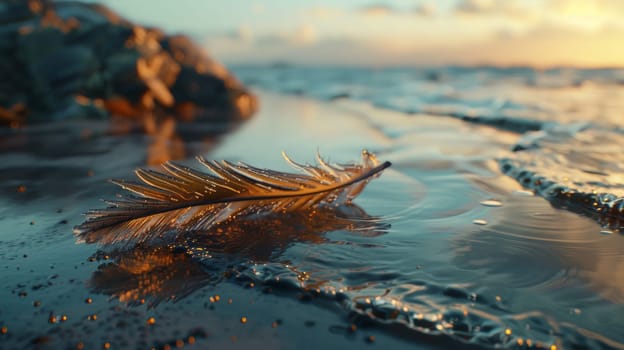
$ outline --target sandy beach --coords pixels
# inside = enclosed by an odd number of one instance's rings
[[[107,125],[94,123],[56,125],[63,134],[37,131],[45,126],[5,131],[0,159],[3,194],[0,217],[3,234],[0,250],[4,281],[0,296],[5,302],[0,315],[8,332],[1,338],[5,349],[74,347],[97,348],[108,342],[128,348],[158,348],[181,341],[191,348],[310,348],[330,347],[436,348],[483,336],[476,326],[488,324],[504,338],[506,329],[513,329],[513,336],[560,345],[580,335],[590,342],[617,342],[621,318],[617,317],[623,294],[616,266],[622,263],[616,253],[623,245],[622,235],[601,235],[599,225],[587,218],[554,208],[499,171],[496,158],[503,157],[518,135],[452,119],[380,110],[355,101],[324,102],[260,91],[260,111],[254,118],[218,138],[187,140],[184,163],[197,167],[190,154],[197,149],[207,159],[241,160],[260,167],[289,170],[279,153],[284,150],[294,159],[311,162],[317,150],[334,163],[356,160],[364,147],[394,164],[355,201],[368,217],[377,218],[366,225],[384,225],[374,236],[364,234],[375,226],[363,226],[361,233],[339,225],[322,228],[277,226],[262,236],[262,246],[255,246],[261,231],[246,230],[241,242],[226,242],[223,251],[238,244],[252,247],[232,254],[197,255],[196,247],[146,247],[132,251],[109,251],[95,245],[77,244],[71,228],[81,222],[84,211],[103,206],[99,199],[112,197],[119,191],[107,178],[132,178],[133,169],[146,166],[154,137],[136,134],[118,135],[107,133]],[[471,331],[461,334],[436,327],[436,317],[443,324],[459,311],[473,316],[464,320]],[[559,329],[560,333],[524,327],[524,323]],[[590,335],[592,331],[611,335],[612,341]],[[595,321],[606,318],[611,320],[609,327]],[[35,146],[46,141],[46,151]],[[91,130],[90,137],[83,137],[85,128]]]

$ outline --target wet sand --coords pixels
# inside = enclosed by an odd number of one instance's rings
[[[351,101],[324,102],[260,92],[260,113],[225,136],[186,139],[183,163],[199,168],[190,156],[197,152],[210,159],[242,160],[258,167],[290,170],[279,154],[284,149],[293,159],[312,161],[316,150],[333,162],[356,160],[363,147],[375,152],[381,160],[391,160],[394,166],[369,185],[355,203],[387,227],[381,236],[358,235],[339,227],[301,235],[287,234],[291,228],[281,226],[261,250],[270,252],[260,256],[254,250],[203,257],[190,251],[160,247],[121,253],[75,242],[72,227],[82,222],[82,212],[103,206],[99,199],[111,198],[120,190],[105,181],[110,178],[132,178],[133,169],[148,164],[155,140],[154,136],[107,134],[107,124],[86,122],[43,126],[5,132],[0,143],[0,267],[4,281],[0,294],[0,326],[8,327],[0,339],[1,348],[79,348],[103,348],[108,341],[112,348],[161,348],[183,344],[187,348],[337,348],[370,346],[388,348],[446,348],[464,340],[483,347],[539,338],[543,345],[569,345],[577,337],[590,346],[598,344],[620,347],[624,288],[621,268],[624,238],[619,234],[600,235],[600,226],[590,219],[551,207],[545,200],[525,192],[518,183],[502,174],[495,159],[505,157],[518,135],[456,120],[384,111]],[[409,310],[395,317],[381,316],[382,304],[362,308],[368,299],[399,303],[388,310]],[[458,310],[475,317],[453,323],[448,318]],[[419,314],[432,321],[433,329],[415,322]],[[341,298],[332,298],[332,290],[346,290]],[[253,236],[241,240],[245,246],[256,242]],[[541,322],[545,330],[524,329]],[[468,324],[467,330],[442,326]],[[480,204],[486,200],[501,202],[495,205]],[[283,276],[284,283],[275,283],[275,276]]]

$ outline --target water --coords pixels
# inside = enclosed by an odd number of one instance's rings
[[[414,120],[423,114],[460,119],[468,123],[488,126],[499,131],[508,130],[518,135],[510,149],[513,153],[498,159],[502,170],[530,189],[550,200],[555,204],[599,219],[605,227],[619,229],[624,210],[624,171],[621,147],[624,137],[624,123],[621,115],[624,105],[624,69],[579,69],[565,68],[537,70],[531,68],[457,67],[446,67],[431,69],[302,68],[285,66],[262,67],[242,66],[235,69],[242,80],[250,85],[286,93],[308,96],[323,100],[338,100],[361,101],[379,108],[415,114]]]
[[[603,71],[447,68],[434,70],[388,70],[237,67],[234,72],[260,92],[261,111],[254,119],[223,135],[200,139],[184,136],[184,164],[199,167],[189,156],[199,152],[207,158],[241,160],[260,167],[291,171],[279,155],[283,149],[295,160],[311,161],[316,150],[334,162],[356,161],[363,147],[394,163],[355,200],[356,206],[339,211],[241,220],[212,231],[186,236],[172,244],[142,246],[129,250],[76,243],[70,229],[82,221],[81,212],[102,206],[100,198],[112,198],[118,190],[106,178],[132,178],[132,170],[153,160],[155,141],[166,150],[167,142],[150,136],[110,134],[106,124],[51,125],[3,132],[0,157],[2,192],[0,218],[0,259],[4,285],[0,290],[0,326],[7,326],[2,348],[101,346],[107,342],[121,348],[176,346],[178,341],[191,348],[318,347],[451,348],[470,343],[476,348],[624,348],[624,269],[624,238],[619,232],[619,211],[611,209],[622,195],[620,157],[622,71]]]

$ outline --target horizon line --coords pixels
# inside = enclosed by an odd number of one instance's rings
[[[259,62],[230,60],[220,60],[226,66],[275,67],[307,67],[312,68],[316,67],[351,68],[418,68],[425,69],[448,68],[485,68],[508,69],[554,70],[559,69],[596,70],[624,70],[624,65],[619,66],[611,65],[584,65],[562,64],[548,64],[542,65],[515,63],[510,64],[492,63],[485,62],[479,63],[450,63],[442,64],[408,63],[403,64],[391,63],[387,64],[363,63],[355,63],[351,64],[338,62],[333,63],[325,62],[312,63],[308,62],[300,62],[281,60]]]

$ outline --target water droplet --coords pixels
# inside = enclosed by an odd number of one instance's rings
[[[523,196],[528,196],[530,197],[535,195],[533,191],[523,190],[517,190],[513,192],[514,195]]]
[[[477,225],[486,225],[489,223],[486,220],[482,219],[477,219],[473,220],[473,223]]]
[[[485,200],[480,202],[481,205],[489,207],[501,207],[502,205],[502,203],[500,201],[491,199],[492,200]]]

